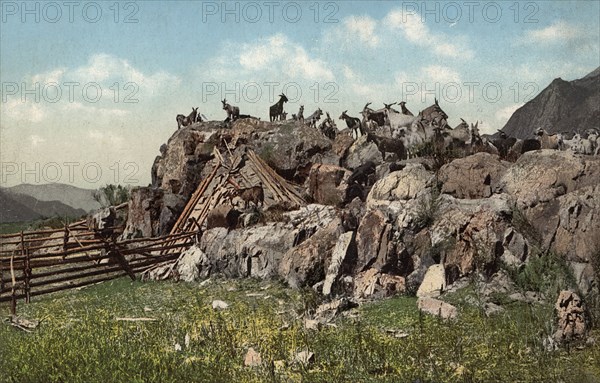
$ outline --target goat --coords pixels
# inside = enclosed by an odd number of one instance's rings
[[[251,116],[252,115],[240,114],[237,119],[247,119],[247,118],[259,120],[262,118]]]
[[[392,130],[392,131],[397,130],[401,128],[408,128],[412,125],[417,121],[421,119],[421,115],[417,116],[410,116],[398,113],[394,113],[386,109],[385,114]]]
[[[364,134],[362,126],[360,119],[355,117],[351,117],[347,115],[347,110],[343,111],[339,118],[340,120],[344,120],[346,122],[347,126],[351,131],[354,139],[358,139],[360,137]]]
[[[223,106],[223,110],[227,111],[229,121],[232,122],[239,118],[240,111],[238,106],[233,106],[227,103],[226,99],[225,98],[222,102]]]
[[[317,122],[323,114],[323,111],[319,108],[305,120],[305,123],[311,127],[316,127]]]
[[[356,197],[357,197],[364,201],[365,195],[365,188],[370,186],[373,182],[372,177],[377,169],[374,162],[368,161],[354,169],[347,181],[348,186],[346,189],[345,202],[347,203],[351,201]]]
[[[199,113],[198,112],[197,117],[195,122],[199,123],[204,121],[208,121],[208,118],[201,113]]]
[[[304,118],[303,114],[304,110],[304,106],[302,104],[299,109],[299,111],[295,116],[295,120],[302,122],[304,122]]]
[[[580,134],[578,133],[573,136],[571,149],[576,153],[589,155],[596,154],[594,147],[594,143],[589,138],[582,138]]]
[[[443,127],[447,125],[447,120],[448,116],[441,108],[438,103],[438,99],[435,99],[435,103],[429,107],[423,110],[420,114],[422,114],[423,118],[429,122],[431,122],[435,126]]]
[[[327,137],[332,140],[334,140],[337,134],[337,126],[336,128],[335,123],[331,118],[329,112],[326,112],[326,116],[327,116],[323,121],[318,127],[322,134],[323,134]]]
[[[196,122],[198,112],[197,114],[198,107],[196,108],[192,108],[192,111],[187,117],[183,115],[179,114],[176,116],[176,120],[178,124],[178,129],[180,129],[182,125],[183,126],[185,127],[192,124],[192,123]]]
[[[511,137],[502,131],[498,129],[499,137],[492,138],[492,143],[495,148],[497,148],[499,155],[501,159],[506,159],[507,156],[510,149],[514,146],[517,141],[516,137]]]
[[[366,125],[368,121],[375,121],[379,127],[385,125],[385,114],[383,109],[378,111],[373,110],[368,106],[372,103],[368,102],[364,107],[361,113],[363,117],[362,124]],[[391,107],[392,104],[388,105]]]
[[[244,207],[246,210],[249,206],[249,203],[252,202],[257,208],[259,205],[263,206],[264,202],[264,191],[262,186],[262,182],[260,182],[259,185],[246,188],[234,189],[230,191],[229,196],[230,203],[233,207],[233,199],[236,197],[240,197],[244,202]]]
[[[289,113],[285,112],[282,112],[281,114],[281,118],[283,121],[287,120],[287,114]]]
[[[404,101],[399,102],[401,103],[397,103],[400,105],[402,114],[406,115],[413,116],[413,112],[412,114],[406,107],[406,102]]]
[[[269,110],[270,120],[272,122],[276,120],[283,120],[286,118],[282,118],[283,113],[284,103],[289,101],[287,97],[283,93],[279,95],[280,98],[277,103],[271,106]]]
[[[592,144],[594,148],[593,155],[598,155],[600,151],[600,144],[599,139],[600,133],[594,128],[586,130],[587,138]]]
[[[382,155],[382,157],[385,161],[385,153],[394,153],[398,156],[398,160],[402,160],[407,158],[407,154],[406,141],[404,137],[400,138],[389,138],[367,133],[367,141],[375,143]]]
[[[542,149],[555,149],[557,150],[561,148],[563,144],[563,139],[561,134],[554,134],[550,135],[542,128],[540,127],[536,129],[535,133],[540,143]]]

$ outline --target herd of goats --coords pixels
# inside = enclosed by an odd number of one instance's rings
[[[366,135],[368,141],[375,143],[385,158],[385,153],[396,153],[399,159],[413,158],[421,154],[424,147],[431,143],[435,153],[458,151],[466,155],[478,152],[487,152],[499,155],[503,159],[514,159],[528,151],[543,149],[570,150],[578,154],[598,155],[600,150],[600,132],[596,129],[588,129],[583,134],[577,133],[568,139],[566,134],[550,134],[540,127],[534,131],[531,138],[522,140],[507,135],[501,131],[494,135],[480,134],[478,128],[478,122],[470,125],[462,119],[460,124],[453,129],[447,123],[448,115],[441,109],[436,98],[434,104],[419,112],[416,116],[408,110],[404,101],[398,103],[384,104],[383,108],[376,110],[370,108],[370,102],[366,104],[361,112],[362,118],[352,117],[345,110],[338,119],[345,121],[348,129],[338,130],[334,121],[327,112],[322,121],[323,111],[319,108],[308,117],[304,118],[304,108],[302,104],[297,114],[293,114],[291,120],[298,121],[318,130],[327,137],[333,140],[337,134],[349,134],[355,139]],[[284,103],[288,102],[288,98],[282,93],[278,102],[271,106],[269,110],[270,121],[287,121],[287,114],[284,110]],[[177,115],[178,129],[207,119],[198,112],[198,108],[193,108],[189,116]],[[227,114],[226,122],[232,122],[238,119],[249,118],[261,119],[248,115],[240,114],[239,107],[230,105],[225,98],[221,103]],[[392,108],[397,104],[400,110]]]

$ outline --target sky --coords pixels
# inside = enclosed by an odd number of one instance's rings
[[[600,1],[447,2],[369,1],[226,2],[218,1],[41,2],[0,1],[0,81],[3,89],[0,110],[0,187],[25,183],[63,183],[94,189],[106,184],[147,185],[150,181],[150,168],[161,147],[177,129],[176,114],[189,114],[194,106],[212,121],[226,118],[220,102],[225,98],[243,112],[268,120],[268,109],[283,91],[291,101],[284,106],[289,116],[304,105],[306,117],[319,107],[337,119],[344,110],[356,117],[368,101],[377,109],[388,103],[404,101],[413,114],[438,101],[453,126],[464,120],[477,123],[485,134],[501,129],[513,112],[559,77],[568,80],[579,79],[600,66]]]

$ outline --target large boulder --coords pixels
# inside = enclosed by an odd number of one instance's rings
[[[356,238],[357,258],[355,270],[358,272],[363,271],[369,268],[373,268],[387,273],[396,271],[396,266],[397,260],[390,241],[392,234],[392,226],[388,224],[386,216],[379,210],[372,210],[363,217],[358,228]]]
[[[560,293],[555,305],[557,320],[557,329],[553,336],[554,340],[559,343],[568,342],[574,340],[581,340],[585,338],[587,330],[585,316],[585,308],[583,302],[577,294],[571,291],[563,290]]]
[[[203,234],[199,247],[202,252],[208,256],[200,259],[198,266],[200,276],[205,277],[216,274],[234,278],[241,277],[253,277],[263,279],[276,276],[278,267],[287,250],[293,247],[298,232],[288,228],[282,223],[272,223],[267,225],[229,231],[225,228],[218,227],[208,230]]]
[[[371,268],[357,274],[354,283],[354,297],[358,299],[367,299],[382,298],[391,296],[405,292],[406,288],[405,282],[405,278],[400,276],[383,273],[376,269]]]
[[[325,278],[327,268],[329,264],[331,255],[340,234],[343,230],[341,224],[341,220],[337,217],[325,227],[319,230],[312,236],[297,246],[289,249],[285,254],[278,267],[279,274],[291,287],[297,287],[312,286]]]
[[[570,261],[589,262],[592,255],[600,249],[600,180],[596,186],[584,187],[548,202],[526,210],[525,213],[533,228],[539,236],[545,249],[551,250],[558,254],[565,255]]]
[[[440,258],[444,260],[447,276],[447,282],[452,283],[455,279],[468,274],[477,268],[490,274],[494,272],[498,265],[498,261],[504,250],[505,233],[510,224],[509,220],[511,213],[509,197],[505,195],[495,195],[486,199],[456,199],[448,195],[441,195],[437,215],[430,229],[432,244],[440,253]]]
[[[349,171],[338,166],[322,164],[316,164],[311,167],[309,175],[308,186],[308,191],[309,195],[313,201],[319,204],[338,206],[344,202],[346,195],[346,181],[350,175]]]
[[[147,187],[142,187],[132,189],[129,202],[127,222],[123,233],[120,238],[127,239],[141,237],[146,238],[156,236],[160,233],[160,216],[162,208],[162,200],[165,192],[161,189]]]
[[[435,316],[439,316],[443,319],[453,319],[458,316],[458,312],[456,307],[442,301],[433,298],[427,297],[420,297],[417,302],[419,310]]]
[[[154,237],[168,234],[185,206],[186,200],[183,196],[164,191],[164,189],[148,187],[141,187],[132,190],[129,202],[127,220],[124,231],[121,235],[121,239],[127,239],[139,237]]]
[[[600,178],[600,159],[592,156],[578,156],[569,151],[540,150],[538,151],[525,153],[510,167],[502,177],[498,185],[499,189],[515,197],[518,205],[532,207],[541,202],[551,201],[557,197],[584,187],[597,185]]]
[[[500,160],[497,156],[481,152],[464,158],[457,159],[448,164],[444,165],[439,172],[438,178],[442,185],[441,192],[449,194],[457,198],[488,198],[496,189],[498,183],[508,167],[509,164]]]
[[[212,156],[212,150],[220,141],[219,129],[214,129],[220,125],[214,126],[211,130],[207,124],[194,124],[194,125],[177,130],[169,140],[167,144],[167,148],[164,153],[155,165],[155,183],[159,185],[161,189],[174,194],[179,194],[186,198],[190,196],[196,188],[201,179],[202,170],[207,162]]]
[[[356,140],[348,150],[345,163],[347,168],[354,169],[365,163],[370,161],[377,165],[383,162],[383,157],[376,144],[372,142],[367,142],[367,136],[362,136]]]
[[[339,278],[344,270],[343,266],[346,260],[357,257],[355,256],[356,248],[354,242],[354,232],[347,232],[340,235],[333,250],[331,260],[327,270],[322,291],[323,295],[329,295],[336,290],[335,288]]]
[[[304,182],[308,175],[307,171],[313,163],[317,162],[313,157],[324,153],[331,150],[332,144],[330,140],[322,135],[317,129],[311,128],[304,124],[296,121],[286,121],[281,123],[271,125],[269,130],[258,132],[252,144],[254,149],[258,155],[281,175],[286,178],[300,183]]]
[[[385,200],[389,201],[398,200],[406,200],[413,199],[424,192],[427,188],[432,186],[434,180],[434,176],[431,172],[427,171],[423,165],[419,164],[407,164],[405,168],[399,171],[392,172],[385,177],[374,184],[367,199],[368,204],[374,200]]]
[[[436,264],[429,267],[419,288],[417,292],[417,297],[436,297],[440,295],[446,288],[446,281],[445,270],[444,265],[440,264]]]

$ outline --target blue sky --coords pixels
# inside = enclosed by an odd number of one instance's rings
[[[513,112],[558,77],[568,80],[582,77],[600,65],[600,6],[598,1],[490,2],[404,2],[380,1],[308,2],[213,2],[191,1],[169,2],[151,1],[115,2],[75,2],[71,9],[62,2],[51,3],[2,1],[0,73],[3,94],[0,115],[0,138],[1,184],[63,182],[86,187],[98,187],[108,182],[146,185],[150,180],[150,166],[160,147],[176,129],[175,114],[188,114],[194,106],[211,119],[224,119],[220,101],[224,96],[244,112],[267,119],[272,98],[285,89],[291,100],[285,107],[291,115],[303,104],[308,115],[319,106],[336,118],[344,110],[355,117],[367,101],[380,108],[384,103],[403,101],[415,113],[431,104],[436,96],[455,126],[461,117],[470,122],[478,121],[486,133],[501,128]]]

